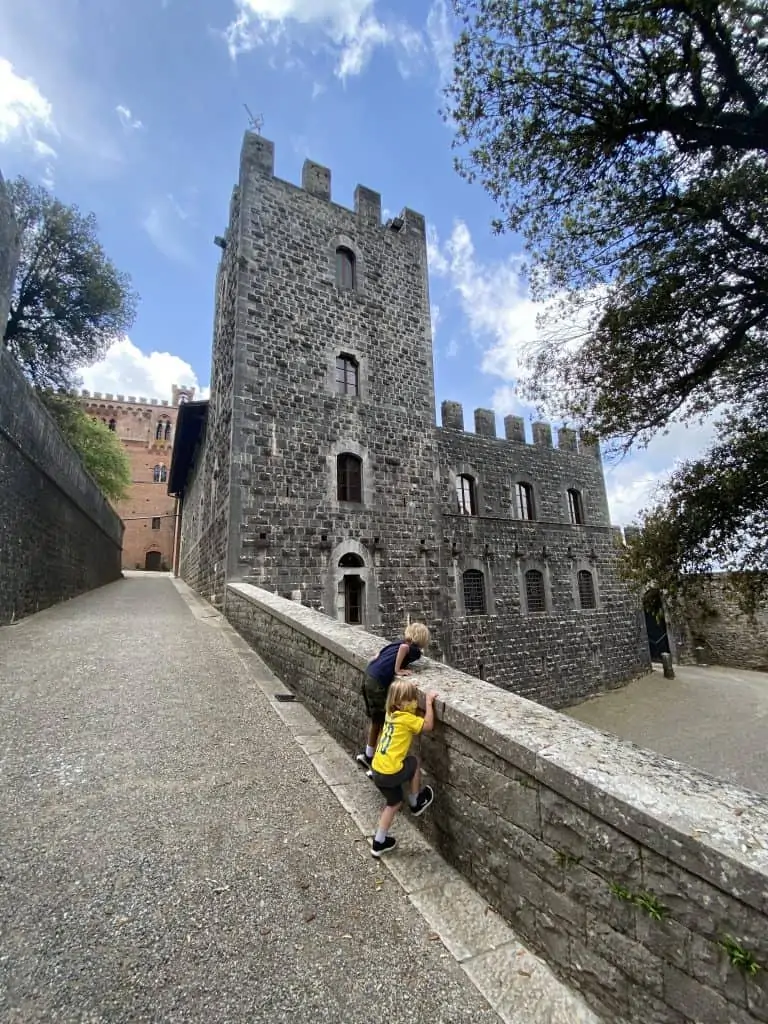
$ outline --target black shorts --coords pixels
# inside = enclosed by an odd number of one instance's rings
[[[418,767],[418,759],[413,755],[409,754],[405,759],[400,771],[392,775],[388,775],[372,772],[372,778],[375,784],[385,798],[387,806],[398,806],[403,800],[403,785],[412,780]]]
[[[362,686],[362,693],[368,718],[376,725],[383,725],[386,717],[387,688],[383,686],[376,680],[365,674]]]

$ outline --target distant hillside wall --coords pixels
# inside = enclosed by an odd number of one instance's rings
[[[112,581],[120,577],[123,524],[84,467],[76,452],[68,445],[52,418],[24,379],[14,358],[0,347],[0,625],[4,625],[56,603]]]

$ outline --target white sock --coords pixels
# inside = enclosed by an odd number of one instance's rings
[[[383,829],[379,828],[377,830],[374,838],[376,843],[383,843],[387,837],[387,831]]]
[[[410,807],[416,807],[418,800],[418,794],[410,793],[408,798]]]
[[[369,746],[371,745],[366,745],[366,751],[365,749],[366,756],[370,759],[372,759],[375,753],[375,747]]]

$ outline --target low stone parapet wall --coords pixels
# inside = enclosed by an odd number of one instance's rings
[[[607,1021],[643,1024],[742,1024],[768,1021],[768,800],[588,728],[553,711],[440,664],[429,661],[415,678],[421,689],[439,690],[438,727],[420,741],[424,769],[437,788],[434,807],[421,821],[442,853],[515,928]],[[230,622],[324,725],[351,750],[360,745],[366,724],[360,690],[362,671],[381,646],[381,639],[247,584],[229,584],[224,609]]]

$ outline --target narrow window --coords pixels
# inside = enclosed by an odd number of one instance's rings
[[[162,421],[159,421],[156,427],[156,440],[162,440],[163,436],[164,425]]]
[[[486,607],[485,586],[483,573],[479,570],[466,570],[463,575],[464,610],[466,615],[482,615],[486,613]]]
[[[468,475],[459,475],[456,479],[456,488],[459,512],[461,515],[473,516],[477,514],[476,490],[474,479]]]
[[[339,287],[346,290],[354,290],[356,286],[355,259],[354,253],[350,250],[344,247],[339,247],[336,251],[336,282]]]
[[[153,517],[151,525],[152,530],[160,530],[161,526],[161,517]]]
[[[112,432],[116,432],[117,423],[115,419],[114,418],[109,421],[108,425],[108,429]]]
[[[165,465],[155,465],[153,473],[153,478],[155,483],[159,483],[166,482],[167,478],[167,469]]]
[[[584,515],[583,502],[581,492],[575,489],[568,489],[568,499],[570,522],[575,525],[584,525]]]
[[[526,521],[533,521],[535,518],[534,495],[532,485],[522,482],[517,482],[515,489],[515,498],[517,518]]]
[[[357,361],[349,356],[341,355],[336,358],[336,389],[338,393],[357,396],[359,392],[359,369]]]
[[[546,603],[544,581],[543,573],[538,570],[532,569],[525,572],[525,584],[527,609],[529,613],[540,613],[546,611]]]
[[[344,578],[345,616],[345,623],[358,625],[363,623],[363,593],[364,585],[362,580],[359,576],[349,575]]]
[[[164,440],[169,441],[171,434],[171,423],[167,421],[165,425],[164,436]]]
[[[362,460],[353,454],[344,453],[337,456],[337,496],[339,501],[362,503]]]
[[[580,608],[584,610],[596,609],[597,605],[593,574],[585,569],[578,572],[577,579]]]

